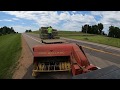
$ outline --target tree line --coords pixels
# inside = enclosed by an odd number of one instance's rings
[[[15,31],[12,26],[11,28],[10,28],[6,26],[2,27],[0,29],[0,36],[3,35],[14,33],[19,33],[17,32],[15,32]]]
[[[30,30],[26,30],[25,32],[32,32],[31,28]]]
[[[108,35],[109,37],[120,38],[120,28],[112,26],[109,27],[109,31]]]
[[[90,26],[91,25],[86,24],[83,26],[82,27],[82,32],[84,33],[95,34],[99,34],[102,35],[100,34],[104,35],[105,34],[103,30],[102,32],[103,28],[104,28],[102,23],[98,23],[98,25],[94,25]]]
[[[105,31],[102,31],[104,27],[102,23],[98,23],[97,25],[93,25],[91,26],[87,24],[86,23],[83,27],[82,25],[82,29],[81,32],[85,33],[94,34],[105,35],[109,37],[118,38],[120,38],[120,28],[119,27],[111,26],[110,26],[108,31],[108,35],[103,32]]]

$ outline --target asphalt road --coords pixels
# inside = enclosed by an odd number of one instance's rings
[[[95,65],[100,68],[103,68],[111,65],[115,65],[119,67],[120,67],[120,48],[117,48],[105,45],[99,44],[88,42],[77,40],[65,38],[60,38],[66,40],[67,42],[76,43],[82,46],[84,51],[87,56],[88,59],[91,64]],[[31,52],[32,52],[32,47],[36,45],[42,44],[38,34],[22,34],[26,41],[29,47]],[[23,77],[23,79],[28,78],[28,79],[31,78],[32,80],[31,73],[27,73],[25,77]],[[53,79],[55,76],[55,74],[54,74],[52,75],[49,74],[48,79]],[[28,71],[29,72],[33,71],[32,70],[32,65]],[[64,75],[61,74],[61,78],[65,79]],[[40,78],[44,78],[44,74],[43,77]],[[67,77],[70,78],[70,77],[71,76]],[[56,77],[56,78],[60,79],[57,77]],[[58,75],[60,74],[56,74],[57,75]]]
[[[71,79],[72,77],[72,76],[71,72],[62,72],[48,73],[42,73],[38,74],[38,77],[34,78],[33,76],[32,78],[32,73],[33,65],[32,64],[28,67],[27,72],[23,77],[22,79]],[[31,53],[33,54],[32,48],[33,46],[42,44],[40,39],[39,36],[38,36],[34,34],[22,34],[24,39],[25,39],[29,48]]]

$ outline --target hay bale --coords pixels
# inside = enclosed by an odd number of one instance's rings
[[[41,29],[48,29],[48,27],[41,27]]]

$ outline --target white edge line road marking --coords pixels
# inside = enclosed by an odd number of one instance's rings
[[[36,41],[41,43],[41,41],[39,41],[28,35],[25,35],[32,39]],[[98,69],[102,69],[100,67],[96,66]],[[92,65],[91,63],[90,65]]]
[[[41,41],[37,40],[32,37],[28,35],[25,35],[32,39],[36,41],[41,43]]]
[[[99,52],[101,52],[109,54],[116,56],[119,56],[120,58],[120,55],[119,54],[115,54],[108,52],[102,50],[96,49],[89,47],[81,45],[84,49],[85,48],[93,50]],[[41,43],[42,42],[35,39],[28,35],[25,35],[36,41]]]
[[[96,66],[98,69],[102,69],[100,67]],[[92,65],[94,64],[89,64]]]

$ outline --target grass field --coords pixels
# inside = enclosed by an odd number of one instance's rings
[[[39,33],[38,29],[37,31],[29,32],[32,33],[39,34]]]
[[[100,35],[90,34],[86,34],[81,32],[71,31],[59,31],[59,35],[60,37],[64,37],[74,39],[81,40],[85,41],[98,43],[112,46],[117,47],[119,47],[120,49],[120,39],[118,38],[113,38]],[[36,31],[32,33],[39,34],[39,31]]]
[[[79,32],[73,32],[61,31],[60,33],[59,31],[59,36],[62,37],[70,38],[74,39],[81,40],[85,41],[98,43],[108,45],[116,47],[119,47],[120,49],[120,39],[118,38],[114,38],[101,35],[89,34],[87,34]]]
[[[13,72],[15,67],[16,67],[17,63],[16,63],[20,56],[22,48],[21,45],[21,34],[10,34],[8,35],[0,36],[0,79],[11,79],[12,77]]]
[[[120,39],[107,37],[102,36],[98,35],[94,36],[63,36],[63,37],[75,39],[80,40],[92,42],[103,44],[112,46],[117,47],[119,47],[120,49]]]

